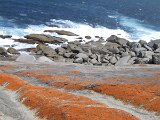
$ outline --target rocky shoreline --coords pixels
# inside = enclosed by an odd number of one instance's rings
[[[13,48],[15,47],[10,47],[7,49],[3,48],[5,47],[0,47],[0,60],[3,61],[21,61],[23,62],[25,58],[27,60],[24,61],[29,61],[29,60],[33,61],[37,58],[41,57],[40,60],[48,62],[48,61],[63,62],[76,63],[88,65],[109,66],[119,66],[137,64],[160,64],[160,40],[155,40],[148,43],[146,41],[142,40],[138,42],[130,42],[130,41],[123,38],[120,38],[114,35],[110,36],[109,38],[105,39],[104,38],[99,36],[94,36],[99,40],[95,41],[89,36],[86,36],[83,38],[74,33],[68,31],[60,30],[46,30],[43,32],[52,33],[56,33],[60,35],[72,36],[76,36],[78,38],[71,42],[67,42],[70,41],[66,39],[61,37],[57,37],[49,35],[43,34],[32,34],[24,36],[24,38],[20,39],[12,39],[12,36],[6,35],[0,35],[0,38],[4,39],[8,38],[13,40],[16,42],[24,43],[29,44],[37,44],[36,48],[32,48],[17,50]],[[32,59],[27,59],[27,54],[26,56],[22,55],[20,51],[26,51],[31,55],[28,55]],[[48,44],[56,45],[60,45],[60,47],[56,48],[51,48]],[[88,39],[90,41],[88,42],[84,42],[84,39]]]

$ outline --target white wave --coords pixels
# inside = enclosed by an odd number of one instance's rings
[[[152,26],[145,24],[144,24],[140,21],[136,19],[131,18],[123,16],[121,16],[120,19],[119,23],[126,28],[132,30],[132,32],[134,33],[130,34],[130,39],[138,40],[142,39],[140,40],[144,40],[148,42],[151,40],[160,39],[160,31],[158,31],[151,29]]]

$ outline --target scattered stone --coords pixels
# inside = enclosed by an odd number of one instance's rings
[[[88,57],[89,59],[88,55],[87,55],[83,53],[80,53],[76,55],[76,58],[82,58],[84,62],[85,61],[88,61]]]
[[[86,39],[91,39],[91,36],[85,36]]]

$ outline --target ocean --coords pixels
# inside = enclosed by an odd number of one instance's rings
[[[133,41],[143,40],[147,41],[147,42],[151,40],[160,39],[160,0],[99,0],[0,0],[0,35],[11,35],[15,38],[21,38],[25,35],[33,33],[43,33],[44,30],[53,29],[67,30],[75,33],[83,37],[87,35],[94,37],[95,36],[100,36],[106,38],[113,34],[127,39]],[[17,44],[19,45],[18,48],[23,47],[29,47],[26,45],[21,45],[10,40],[0,41],[0,46],[6,45]],[[61,36],[66,38],[71,41],[76,39],[66,36]]]

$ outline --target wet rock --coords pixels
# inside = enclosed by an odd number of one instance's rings
[[[155,53],[152,57],[152,60],[154,64],[160,64],[160,53],[156,54]]]
[[[118,36],[112,35],[108,38],[107,39],[108,42],[116,43],[120,45],[126,45],[129,41],[125,39],[117,37]]]
[[[13,37],[10,35],[0,35],[0,38],[4,39]]]
[[[119,66],[128,65],[129,63],[128,62],[131,58],[131,56],[129,55],[124,57],[123,57],[119,59],[117,63],[116,62],[115,66]]]
[[[13,54],[19,54],[19,52],[14,48],[8,48],[7,51],[8,53]]]
[[[57,44],[66,42],[67,40],[63,38],[51,36],[50,35],[38,34],[32,34],[24,36],[24,37],[28,39],[32,39],[36,41],[44,43],[48,43]]]
[[[78,35],[72,32],[63,30],[46,30],[43,32],[48,32],[53,33],[54,32],[60,35],[75,36],[79,36]]]

